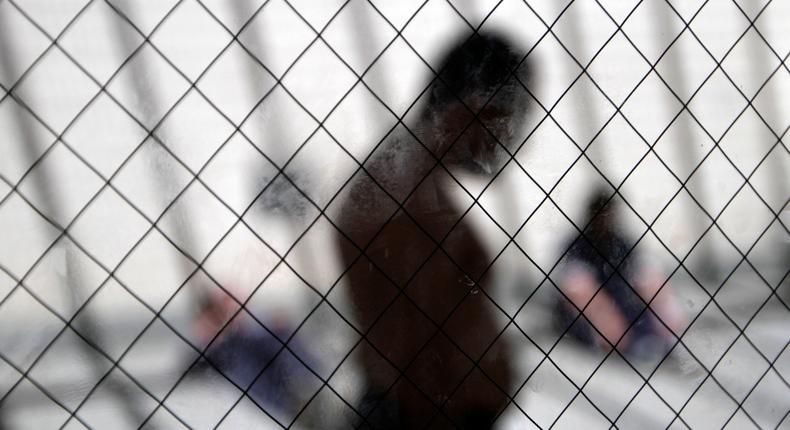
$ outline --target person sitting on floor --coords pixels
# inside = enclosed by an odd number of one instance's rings
[[[586,229],[563,247],[568,250],[561,268],[558,285],[564,296],[558,298],[556,315],[560,328],[589,346],[607,351],[614,346],[628,358],[641,359],[651,359],[665,355],[674,343],[675,336],[672,332],[679,333],[685,320],[669,285],[664,283],[661,270],[643,261],[633,248],[636,243],[623,233],[617,216],[618,204],[604,190],[595,192],[588,205]],[[583,317],[576,320],[579,310],[583,310]],[[650,303],[650,309],[645,310],[646,303]]]

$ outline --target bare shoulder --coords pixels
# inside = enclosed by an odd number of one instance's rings
[[[356,170],[340,197],[341,201],[336,218],[340,229],[349,236],[367,237],[380,228],[399,208],[399,199],[403,193],[403,184],[408,183],[411,174],[409,166],[414,162],[414,154],[409,150],[407,141],[411,138],[405,131],[395,129],[374,151],[361,168]]]

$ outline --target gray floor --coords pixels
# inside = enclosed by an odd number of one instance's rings
[[[510,325],[506,334],[520,349],[520,375],[531,377],[499,420],[499,428],[611,428],[659,429],[664,428],[720,428],[727,422],[727,428],[783,428],[789,425],[786,415],[790,409],[790,390],[786,382],[790,375],[790,352],[786,351],[790,336],[790,311],[773,296],[736,341],[739,331],[711,302],[683,337],[683,341],[656,370],[656,363],[645,362],[629,364],[617,355],[590,352],[566,336],[551,351],[547,360],[545,355],[558,336],[545,322],[549,317],[540,291],[515,320],[534,343]],[[163,398],[195,353],[162,324],[155,323],[120,363],[124,372],[114,369],[107,380],[82,404],[96,382],[98,369],[103,376],[111,367],[106,359],[94,365],[73,334],[66,333],[11,392],[1,410],[11,428],[58,428],[70,415],[33,385],[38,384],[71,411],[79,406],[78,417],[92,428],[136,428],[140,422],[129,416],[130,404],[144,417],[153,411],[157,403],[133,384],[126,375],[132,376],[156,398]],[[185,379],[148,421],[150,428],[212,428],[240,397],[240,392],[215,373],[203,373]],[[353,369],[345,365],[330,381],[331,390],[325,387],[293,428],[306,428],[305,421],[320,420],[320,429],[333,420],[347,420],[350,413],[335,393],[351,399],[357,394]],[[244,397],[218,428],[280,428],[276,423]],[[716,295],[717,301],[725,310],[734,303],[741,306],[727,314],[734,320],[746,323],[765,298],[742,286],[738,295]],[[128,316],[101,328],[104,335],[116,338],[106,344],[111,355],[120,349],[111,345],[140,330],[139,322]],[[45,331],[30,330],[15,341],[4,339],[2,344],[26,346],[30,351],[4,351],[22,361],[34,353],[34,344],[44,343],[53,335]],[[708,298],[697,286],[676,283],[676,291],[690,312],[700,312]],[[3,393],[21,377],[4,362],[0,367],[0,387]],[[165,318],[175,327],[187,327],[188,313],[171,313]],[[336,351],[328,351],[327,357],[337,357],[349,343],[349,339],[332,339]],[[65,428],[84,428],[80,422],[71,418]],[[320,385],[305,388],[309,397]],[[111,382],[122,388],[113,390]]]

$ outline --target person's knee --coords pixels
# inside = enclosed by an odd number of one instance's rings
[[[577,308],[582,309],[592,300],[600,286],[598,284],[593,274],[584,268],[577,265],[569,265],[565,271],[561,279],[561,289],[569,299]]]

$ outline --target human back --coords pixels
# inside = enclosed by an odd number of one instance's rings
[[[455,205],[450,195],[459,185],[453,173],[459,171],[488,177],[502,166],[507,156],[503,142],[514,135],[514,124],[524,112],[525,100],[515,87],[521,84],[512,74],[521,64],[508,42],[495,35],[476,35],[451,49],[429,92],[428,99],[414,125],[397,129],[386,138],[350,183],[339,217],[338,247],[343,268],[348,268],[344,281],[359,329],[365,334],[358,359],[366,387],[360,411],[378,428],[416,428],[427,425],[486,429],[505,406],[512,386],[512,356],[496,322],[498,309],[486,294],[480,294],[479,283],[493,259],[462,207]]]

